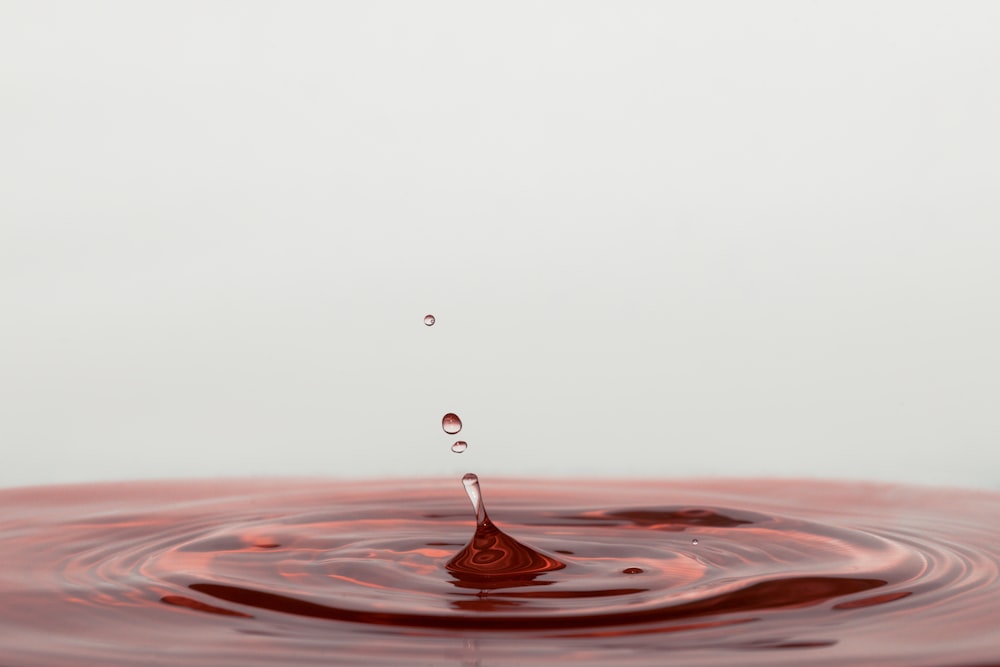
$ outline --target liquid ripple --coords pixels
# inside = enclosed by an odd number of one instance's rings
[[[0,655],[12,665],[78,664],[140,665],[154,652],[160,665],[358,664],[540,665],[562,660],[585,665],[660,665],[667,650],[672,665],[764,664],[953,666],[988,665],[1000,654],[1000,546],[1000,494],[876,485],[740,480],[701,482],[490,482],[486,490],[497,522],[482,514],[479,530],[454,482],[439,479],[387,484],[295,481],[115,484],[0,491],[0,587],[6,604],[0,611]]]

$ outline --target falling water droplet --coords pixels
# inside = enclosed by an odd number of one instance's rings
[[[628,567],[621,571],[625,574],[639,574],[645,572],[641,568],[635,567]]]
[[[435,324],[436,320],[435,316],[431,314],[427,314],[424,318],[424,324],[427,326],[431,326]]]
[[[456,442],[451,446],[451,450],[455,453],[462,453],[467,449],[468,445],[466,441],[461,441],[461,440]]]
[[[695,538],[691,540],[691,544],[693,545],[697,545],[699,544],[699,540],[696,538]]]
[[[452,435],[456,434],[462,430],[462,423],[459,417],[453,413],[446,413],[442,419],[442,427],[445,432]]]

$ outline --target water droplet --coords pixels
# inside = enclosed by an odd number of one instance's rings
[[[431,326],[435,324],[436,320],[435,316],[431,314],[427,314],[424,318],[424,324],[427,326]]]
[[[641,568],[635,567],[629,567],[621,571],[625,574],[639,574],[645,572]]]
[[[696,538],[695,538],[691,540],[691,544],[693,545],[697,545],[699,544],[699,540]]]
[[[456,434],[462,430],[462,423],[459,417],[453,413],[446,413],[442,419],[442,427],[445,432],[452,435]]]
[[[455,453],[462,453],[467,449],[468,445],[466,441],[461,441],[461,440],[456,442],[451,446],[451,450]]]

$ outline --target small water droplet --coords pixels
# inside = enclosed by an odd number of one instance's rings
[[[693,545],[697,545],[699,544],[699,540],[696,538],[695,538],[691,540],[691,544]]]
[[[442,427],[445,432],[452,435],[456,434],[462,430],[462,423],[459,417],[453,413],[446,413],[442,419]]]
[[[625,574],[639,574],[645,572],[641,568],[635,567],[629,567],[621,571]]]
[[[424,318],[424,324],[427,326],[431,326],[435,324],[436,320],[435,316],[431,314],[427,314]]]
[[[461,440],[456,442],[451,446],[451,450],[455,453],[462,453],[467,449],[468,445],[466,441],[461,441]]]

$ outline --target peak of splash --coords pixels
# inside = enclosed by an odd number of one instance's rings
[[[483,588],[502,588],[527,585],[542,574],[563,569],[566,565],[554,557],[521,543],[498,528],[488,516],[483,500],[478,478],[474,473],[468,473],[463,478],[463,483],[475,511],[477,525],[473,536],[469,543],[446,563],[445,567],[457,580],[456,585]]]

